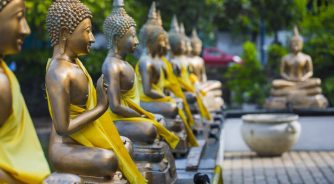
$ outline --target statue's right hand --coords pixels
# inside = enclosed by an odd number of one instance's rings
[[[107,88],[108,87],[106,83],[105,85],[104,79],[104,75],[102,74],[100,78],[98,79],[97,84],[97,93],[96,91],[97,95],[97,105],[100,105],[107,108],[108,107],[108,103]]]

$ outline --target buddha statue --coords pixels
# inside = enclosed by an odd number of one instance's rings
[[[179,27],[176,16],[174,16],[172,22],[171,29],[169,33],[169,40],[171,48],[170,59],[170,63],[172,64],[174,73],[175,74],[180,85],[183,90],[186,91],[185,95],[186,95],[188,102],[192,104],[196,103],[197,108],[201,116],[202,117],[207,120],[211,120],[212,118],[206,107],[203,102],[203,93],[195,87],[191,81],[189,70],[189,66],[187,57],[186,57],[188,49],[191,47],[187,46],[187,39],[184,34],[184,30]]]
[[[0,183],[40,183],[51,173],[46,159],[36,133],[33,123],[21,92],[19,84],[13,72],[8,67],[4,61],[4,56],[20,53],[23,43],[25,37],[31,33],[25,17],[25,0],[0,0],[0,36],[0,68],[0,152]]]
[[[96,90],[89,74],[79,59],[79,56],[86,55],[90,52],[90,46],[95,41],[92,31],[92,15],[89,9],[78,0],[55,0],[50,6],[46,20],[47,28],[53,48],[53,57],[48,61],[46,71],[46,87],[49,109],[53,124],[50,138],[49,153],[50,160],[57,172],[64,173],[69,173],[78,175],[86,182],[95,182],[98,180],[102,182],[117,183],[127,183],[123,177],[130,183],[146,183],[145,179],[139,171],[131,157],[132,151],[132,145],[129,139],[120,136],[112,120],[112,114],[108,106],[108,99],[103,74],[98,80]]]
[[[297,27],[294,27],[294,33],[290,45],[292,53],[289,54],[283,57],[281,63],[280,68],[280,72],[282,79],[277,79],[272,82],[271,98],[267,98],[266,107],[270,109],[283,109],[289,106],[296,109],[305,108],[325,108],[328,106],[328,102],[326,98],[322,95],[321,84],[321,80],[317,78],[312,78],[313,74],[313,66],[311,57],[309,55],[302,53],[303,44],[303,40],[298,31]]]
[[[165,128],[163,124],[163,118],[153,114],[143,109],[140,105],[140,97],[137,77],[133,68],[125,59],[128,54],[132,54],[138,44],[138,40],[136,34],[136,24],[132,17],[127,14],[124,8],[124,0],[117,0],[113,2],[113,9],[109,17],[105,20],[103,28],[108,44],[109,51],[102,66],[102,72],[105,76],[109,101],[109,105],[112,112],[112,117],[121,135],[128,137],[134,142],[134,158],[139,168],[144,174],[150,183],[165,183],[176,181],[175,162],[173,157],[168,156],[170,151],[168,147],[161,146],[165,144],[159,139],[160,137],[173,149],[177,146],[179,139],[176,135]]]
[[[196,29],[193,29],[192,34],[192,36],[190,40],[191,50],[190,48],[188,52],[189,58],[189,63],[190,77],[192,81],[193,84],[198,88],[203,90],[206,94],[204,98],[204,100],[205,104],[209,111],[220,111],[222,106],[224,105],[224,102],[222,98],[222,85],[220,81],[214,80],[207,80],[207,78],[204,60],[200,56],[200,54],[202,50],[202,42],[198,36],[197,33]]]
[[[146,37],[143,38],[146,52],[142,54],[137,64],[135,69],[139,84],[141,106],[146,110],[155,113],[163,115],[166,119],[166,127],[177,134],[180,140],[179,146],[172,152],[177,153],[184,154],[188,152],[187,144],[187,137],[188,135],[190,146],[197,146],[198,144],[189,125],[187,118],[183,110],[182,103],[177,103],[172,97],[168,96],[164,93],[164,85],[166,80],[163,67],[164,64],[161,60],[161,53],[166,50],[168,43],[168,36],[162,27],[157,22],[157,14],[154,4],[153,5],[148,17],[153,17],[156,21],[150,24],[146,23],[141,31],[141,36],[145,29],[147,30]],[[187,136],[184,135],[186,131]]]

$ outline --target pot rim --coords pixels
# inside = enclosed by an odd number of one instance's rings
[[[243,115],[242,118],[243,122],[252,123],[271,124],[284,123],[288,122],[297,121],[299,118],[299,116],[295,114],[246,114],[248,115]]]

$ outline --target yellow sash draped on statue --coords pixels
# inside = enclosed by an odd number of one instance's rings
[[[118,160],[119,168],[127,179],[131,184],[142,184],[147,183],[146,179],[142,176],[134,162],[126,149],[114,124],[111,115],[111,111],[108,109],[102,116],[93,122],[87,125],[83,128],[70,136],[74,140],[83,145],[89,147],[95,147],[110,150],[114,152]],[[77,65],[79,66],[86,76],[88,81],[89,90],[88,97],[86,104],[86,108],[84,108],[71,104],[69,108],[70,112],[70,118],[72,119],[83,113],[96,107],[97,103],[96,91],[92,80],[86,69],[80,61],[76,60]],[[52,117],[52,111],[50,102],[49,97],[47,98],[51,117]],[[51,60],[49,60],[47,66],[47,70],[48,70]]]
[[[165,57],[161,57],[161,58],[165,65],[166,75],[166,79],[164,83],[164,88],[168,89],[169,90],[177,97],[182,99],[185,111],[190,125],[194,125],[194,120],[188,103],[185,95],[179,83],[178,84],[178,80],[173,71],[172,65],[171,64]]]
[[[126,92],[125,93],[121,93],[121,104],[134,110],[140,114],[144,115],[148,118],[136,117],[124,117],[117,114],[112,113],[112,119],[115,121],[126,121],[134,123],[141,122],[149,122],[153,124],[157,130],[158,135],[159,135],[167,142],[170,147],[174,149],[178,144],[179,143],[179,139],[176,135],[165,128],[165,127],[155,120],[155,116],[151,113],[145,110],[141,107],[140,106],[140,96],[139,92],[138,81],[136,75],[134,75],[135,77],[134,84],[132,88]]]
[[[200,113],[202,117],[208,120],[210,120],[212,119],[211,115],[207,109],[208,108],[204,105],[201,92],[197,92],[196,89],[192,83],[190,79],[190,76],[186,66],[182,65],[181,66],[181,74],[180,76],[176,76],[177,78],[177,80],[181,86],[181,88],[185,89],[186,91],[191,92],[196,94],[196,100],[199,110]]]
[[[3,68],[10,82],[12,95],[12,114],[0,128],[0,168],[16,179],[24,183],[33,183],[35,184],[40,183],[50,174],[50,170],[39,141],[34,127],[23,97],[21,93],[19,84],[14,74],[10,71],[5,62],[0,60],[0,67]]]
[[[140,94],[140,100],[144,102],[163,102],[176,104],[176,102],[173,98],[169,96],[165,96],[163,92],[165,81],[166,81],[162,69],[160,71],[160,76],[159,80],[157,84],[152,84],[152,89],[165,97],[154,99],[146,95],[145,94],[143,90],[142,80],[141,75],[139,69],[139,64],[137,64],[135,69],[136,75],[138,79],[138,83]],[[178,114],[180,117],[185,127],[187,135],[188,135],[188,139],[190,146],[198,146],[198,143],[195,136],[192,131],[192,130],[182,109],[178,107]]]

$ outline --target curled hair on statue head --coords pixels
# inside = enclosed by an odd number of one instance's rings
[[[46,27],[50,37],[51,41],[51,45],[54,46],[58,44],[60,40],[60,37],[61,29],[66,28],[69,32],[71,35],[77,27],[84,19],[88,18],[92,19],[92,14],[90,10],[82,3],[78,0],[54,0],[49,9],[48,12],[46,19]]]
[[[6,6],[13,0],[0,0],[0,13],[5,7]]]

